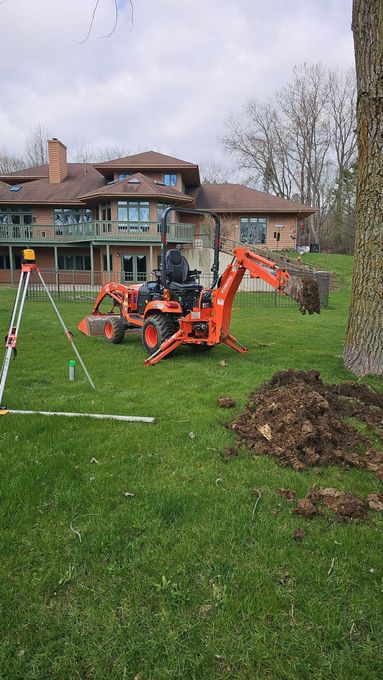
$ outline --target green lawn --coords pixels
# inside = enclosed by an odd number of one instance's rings
[[[343,287],[331,296],[330,307],[319,316],[302,316],[292,307],[234,310],[232,331],[250,350],[242,356],[221,345],[208,354],[193,355],[186,347],[156,366],[145,368],[140,336],[133,335],[120,346],[81,336],[75,326],[91,305],[62,303],[60,307],[98,389],[93,393],[78,367],[75,383],[68,382],[68,362],[73,356],[49,304],[27,303],[15,362],[11,365],[5,401],[9,407],[156,416],[156,425],[9,415],[0,418],[0,601],[1,605],[0,678],[129,679],[241,678],[267,680],[383,678],[383,605],[382,518],[375,513],[367,523],[342,524],[319,518],[310,522],[291,513],[291,506],[277,494],[280,487],[294,488],[301,496],[315,483],[351,491],[362,496],[383,487],[368,471],[325,469],[321,475],[280,468],[270,459],[252,456],[245,451],[236,459],[224,463],[221,453],[234,436],[222,426],[244,407],[249,392],[279,369],[318,369],[326,382],[354,379],[342,366],[341,353],[347,315],[352,262],[348,256],[311,255],[304,259],[336,272]],[[0,290],[0,337],[5,335],[15,291]],[[219,395],[230,395],[238,401],[235,411],[223,411],[216,406]],[[298,525],[304,528],[308,537],[299,544],[292,537]],[[262,495],[253,517],[257,488]],[[379,389],[378,378],[367,381]]]

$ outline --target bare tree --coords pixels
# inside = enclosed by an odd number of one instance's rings
[[[25,159],[21,157],[11,155],[5,148],[0,149],[0,175],[5,175],[11,172],[23,169],[25,166]],[[4,182],[0,182],[0,188],[7,186]]]
[[[215,184],[226,183],[230,182],[231,176],[231,172],[229,168],[216,160],[211,159],[199,164],[202,184]]]
[[[130,155],[131,151],[129,148],[122,145],[108,145],[96,147],[89,146],[78,140],[76,140],[72,146],[70,156],[72,162],[78,162],[99,163],[124,157]]]
[[[4,175],[10,172],[16,171],[25,168],[25,159],[22,157],[14,156],[8,153],[8,151],[3,147],[0,151],[0,175]]]
[[[32,130],[28,136],[25,143],[25,155],[28,166],[46,165],[48,161],[48,155],[47,142],[50,136],[49,130],[46,124],[38,123]]]
[[[357,165],[355,164],[348,170],[344,170],[336,181],[334,186],[332,198],[332,208],[328,217],[324,222],[321,234],[321,245],[322,249],[340,253],[353,254],[355,241],[355,210],[356,188],[356,175]]]
[[[228,133],[223,140],[225,148],[237,161],[240,167],[250,172],[253,184],[282,197],[296,200],[314,206],[318,211],[310,220],[311,237],[319,242],[322,226],[329,214],[334,200],[333,191],[334,185],[343,171],[349,169],[354,161],[355,147],[353,116],[353,104],[352,75],[330,71],[322,66],[304,64],[294,69],[293,78],[265,104],[250,100],[247,105],[244,116],[237,116],[228,121]]]
[[[382,0],[354,0],[352,26],[354,38],[358,98],[357,103],[357,126],[358,160],[356,206],[356,243],[351,302],[344,352],[344,360],[345,366],[359,376],[370,374],[383,374],[383,282],[382,275],[383,253],[383,173],[383,120],[382,89],[383,21]]]
[[[75,41],[75,43],[81,45],[87,42],[91,35],[93,28],[100,0],[95,0],[95,4],[94,4],[86,35],[81,41]],[[105,34],[98,36],[100,38],[110,38],[114,33],[117,27],[118,22],[119,18],[119,7],[118,0],[111,0],[112,2],[114,15],[113,24],[110,30]],[[134,22],[134,11],[133,0],[129,0],[130,10],[130,14],[131,30],[133,30]]]

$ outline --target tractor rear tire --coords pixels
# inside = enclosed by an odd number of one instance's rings
[[[148,317],[145,321],[143,328],[142,340],[144,348],[149,356],[155,353],[160,347],[163,342],[174,334],[178,329],[178,325],[175,319],[170,316],[163,314],[155,314]]]
[[[125,335],[125,328],[123,320],[118,316],[108,319],[104,327],[104,332],[106,339],[110,342],[114,344],[119,344],[123,342]]]

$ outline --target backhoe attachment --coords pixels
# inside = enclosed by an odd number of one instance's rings
[[[285,287],[285,293],[292,298],[298,303],[300,312],[305,315],[306,311],[310,314],[320,313],[320,301],[318,284],[315,279],[309,276],[305,276],[301,277],[297,276],[290,276]]]

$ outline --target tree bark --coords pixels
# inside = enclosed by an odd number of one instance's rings
[[[354,37],[358,97],[357,102],[357,126],[358,162],[356,204],[356,231],[355,254],[351,301],[344,353],[344,365],[358,376],[383,373],[383,281],[382,277],[383,265],[383,0],[354,0],[352,29]]]

